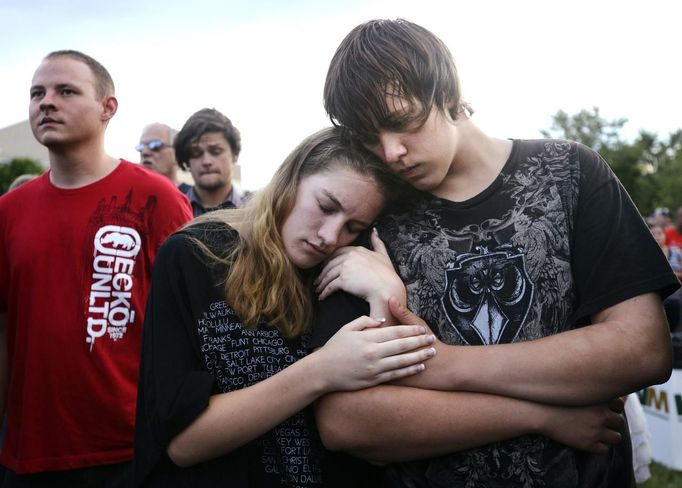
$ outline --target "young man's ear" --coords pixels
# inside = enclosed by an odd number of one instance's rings
[[[454,101],[450,101],[450,103],[445,107],[445,111],[452,121],[454,121],[457,119],[459,110],[458,103],[457,105]]]
[[[102,101],[103,111],[101,117],[104,122],[108,122],[115,114],[117,110],[118,106],[118,102],[115,96],[106,96]]]
[[[460,99],[459,103],[457,105],[454,101],[449,104],[446,108],[447,113],[450,117],[452,121],[464,120],[469,119],[473,111],[469,105],[464,100]]]

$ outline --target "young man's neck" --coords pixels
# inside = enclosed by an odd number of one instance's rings
[[[442,183],[430,192],[439,197],[454,201],[465,201],[474,197],[490,186],[499,175],[509,157],[513,145],[510,140],[495,138],[487,135],[468,118],[457,123],[458,139],[457,151],[448,173]]]
[[[120,161],[107,155],[102,145],[90,147],[55,147],[49,148],[50,170],[50,181],[57,187],[67,189],[79,188],[93,183],[102,179],[112,172],[117,166]]]
[[[228,197],[232,189],[232,185],[227,186],[210,190],[199,187],[195,185],[194,192],[202,206],[207,209],[215,208],[221,205]]]

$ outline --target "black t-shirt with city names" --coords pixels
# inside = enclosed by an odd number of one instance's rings
[[[364,463],[349,463],[350,469],[336,469],[324,452],[314,425],[311,408],[299,412],[256,440],[224,456],[187,468],[176,467],[165,453],[169,441],[187,427],[207,406],[210,395],[242,389],[270,377],[306,355],[306,336],[291,340],[285,339],[278,330],[262,323],[256,328],[245,328],[224,298],[221,282],[225,275],[225,266],[210,264],[192,239],[197,239],[218,255],[224,255],[237,237],[236,232],[224,224],[208,223],[193,227],[170,237],[160,250],[155,263],[152,287],[148,303],[144,334],[136,437],[135,474],[136,483],[144,482],[144,486],[159,486],[302,487],[323,486],[323,470],[329,465],[329,473],[341,473],[345,476],[365,478]],[[324,486],[332,486],[340,480],[327,479]],[[241,422],[238,416],[225,422]]]

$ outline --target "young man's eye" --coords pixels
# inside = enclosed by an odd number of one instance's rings
[[[64,88],[61,90],[61,94],[64,95],[71,95],[77,93],[72,89],[68,88]]]
[[[387,119],[382,126],[385,130],[392,132],[412,132],[418,130],[422,126],[424,121],[416,115],[406,115],[404,116],[399,116]]]
[[[384,128],[388,131],[393,132],[409,132],[414,130],[419,127],[418,121],[408,120],[396,120],[390,122],[386,124]]]
[[[34,90],[30,92],[30,99],[37,98],[43,95],[43,91],[41,90]]]
[[[192,151],[191,149],[189,156],[194,159],[202,157],[203,153],[203,151],[194,149]]]
[[[358,134],[358,138],[361,143],[365,146],[374,146],[378,144],[379,143],[379,139],[377,135],[375,134],[371,134],[368,133],[364,134]]]
[[[209,153],[213,156],[217,156],[221,155],[224,151],[223,148],[219,147],[213,147],[209,149]]]

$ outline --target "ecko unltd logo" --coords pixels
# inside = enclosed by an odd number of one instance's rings
[[[139,234],[134,228],[112,225],[107,225],[100,228],[95,235],[92,278],[88,302],[87,332],[86,341],[92,351],[97,340],[107,334],[112,341],[117,341],[123,338],[128,330],[128,326],[134,322],[136,314],[132,307],[133,288],[134,284],[133,274],[137,255],[141,247],[141,239]]]

